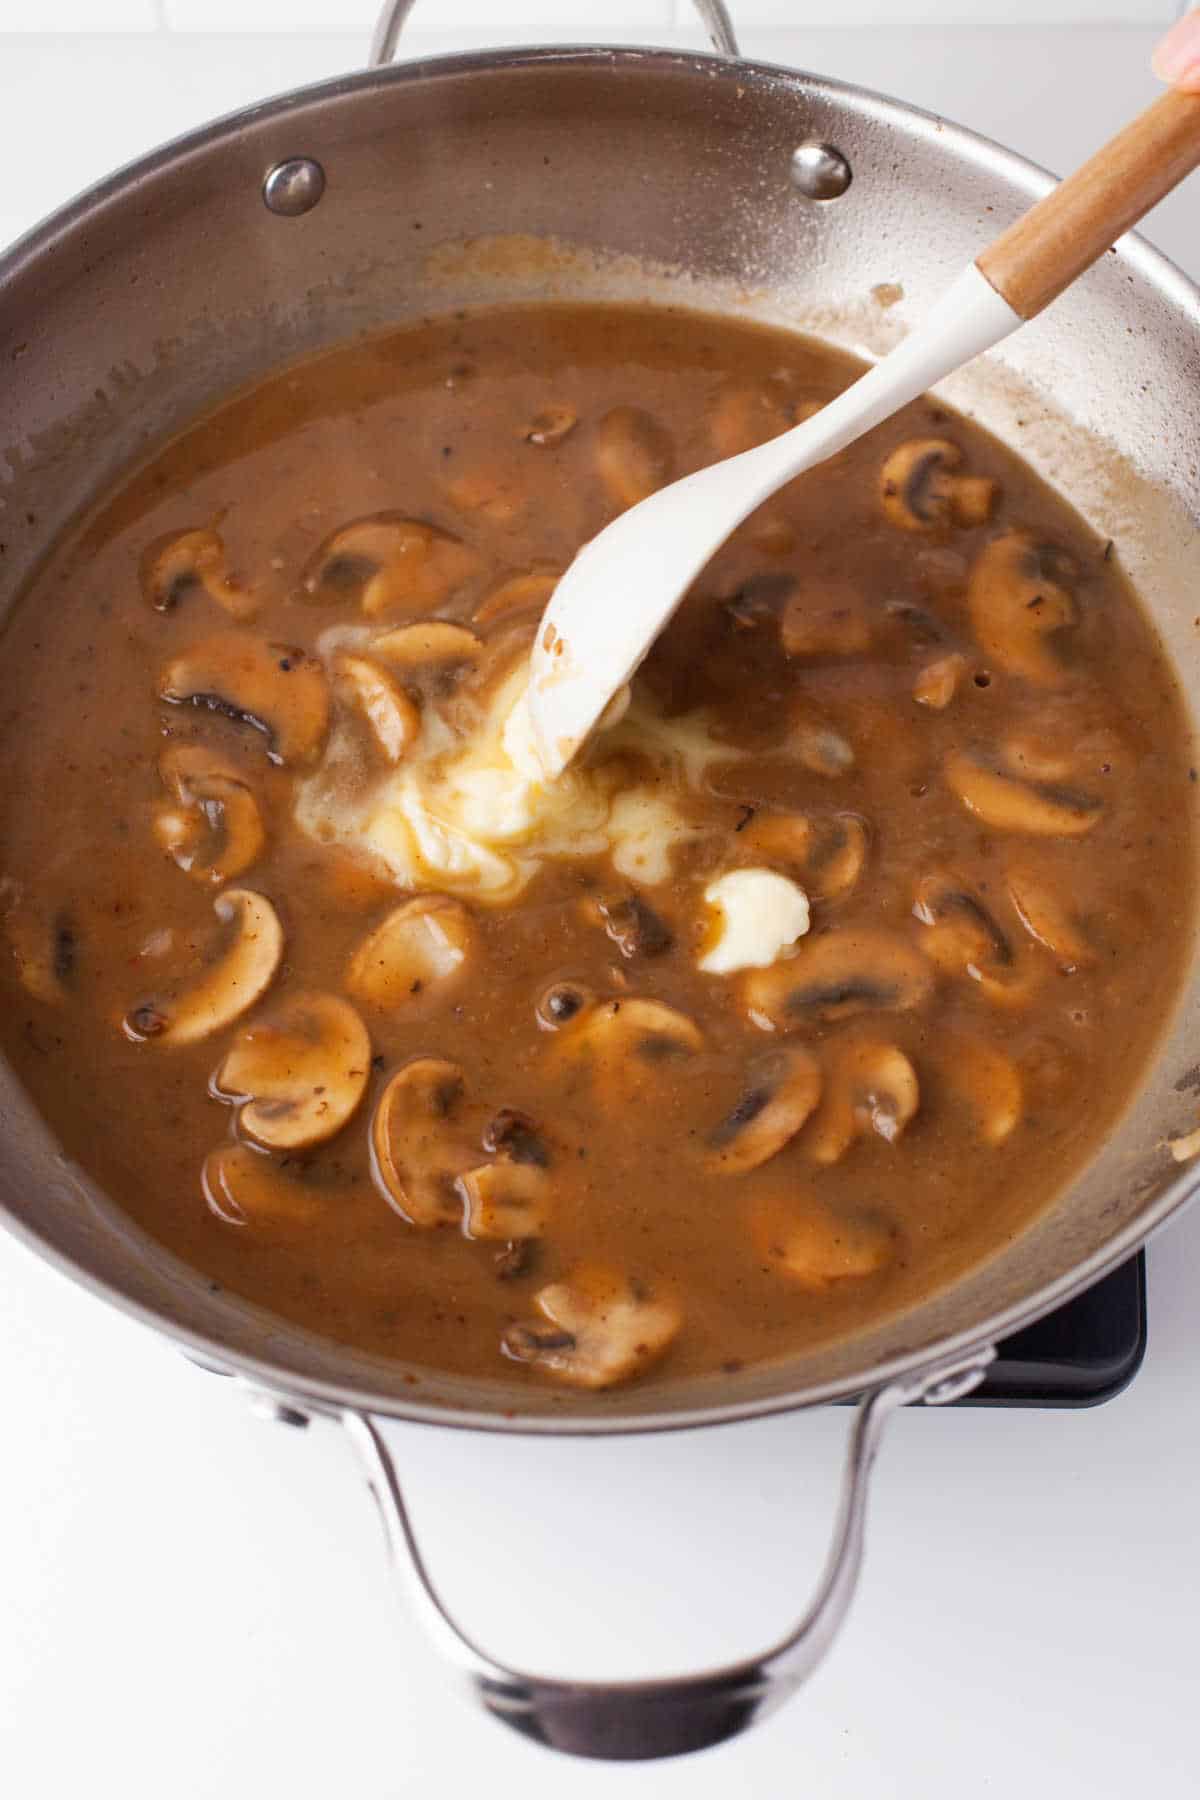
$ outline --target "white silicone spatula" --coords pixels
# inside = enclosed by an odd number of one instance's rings
[[[775,439],[664,487],[617,518],[580,552],[561,579],[540,624],[532,656],[529,707],[538,754],[548,778],[563,770],[671,617],[691,583],[737,525],[780,487],[842,449],[1042,310],[1200,162],[1200,94],[1167,93],[1003,233],[956,281],[917,331],[812,418]]]

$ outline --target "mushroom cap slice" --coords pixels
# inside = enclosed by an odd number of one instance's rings
[[[442,604],[481,566],[478,555],[452,536],[432,526],[394,513],[386,512],[356,520],[334,532],[319,548],[302,580],[302,591],[316,601],[340,601],[359,596],[364,611],[371,617],[390,610],[426,611]]]
[[[734,381],[723,384],[713,406],[710,423],[711,441],[718,457],[728,458],[764,443],[820,411],[820,402],[812,398],[799,399],[791,392],[786,379],[769,378],[763,382]]]
[[[0,878],[0,907],[6,936],[19,979],[30,994],[47,1004],[61,1005],[66,1002],[71,981],[76,971],[78,944],[75,928],[69,914],[62,912],[52,915],[30,901],[13,877]]]
[[[578,422],[578,414],[574,408],[566,404],[555,404],[542,409],[518,433],[523,441],[540,448],[552,448],[564,441]]]
[[[160,682],[159,697],[170,703],[202,706],[265,733],[272,760],[288,765],[312,760],[323,744],[329,720],[329,690],[320,662],[295,647],[268,642],[236,629],[202,639],[165,666]]]
[[[738,835],[740,844],[750,858],[765,857],[768,861],[795,869],[803,878],[809,898],[826,903],[846,897],[858,883],[869,852],[869,830],[864,820],[849,811],[833,814],[778,812],[760,809]]]
[[[737,1175],[759,1167],[784,1148],[805,1125],[821,1097],[822,1073],[817,1059],[799,1047],[778,1052],[760,1061],[748,1074],[747,1087],[733,1108],[710,1134],[706,1165],[714,1173]]]
[[[224,542],[212,529],[191,529],[160,537],[148,546],[141,558],[139,572],[143,592],[156,611],[169,612],[190,592],[202,590],[236,619],[247,619],[257,608],[256,597],[229,576]]]
[[[980,897],[966,883],[949,874],[940,872],[923,877],[917,886],[912,913],[927,929],[922,938],[922,950],[938,967],[948,973],[988,974],[1011,968],[1014,958],[1011,944]]]
[[[301,1235],[320,1218],[323,1209],[314,1188],[284,1171],[271,1157],[244,1144],[228,1143],[209,1153],[201,1169],[201,1187],[208,1206],[215,1215],[230,1225],[265,1230],[271,1237]]]
[[[1008,531],[995,538],[981,550],[971,569],[967,593],[968,608],[974,634],[986,658],[998,667],[1042,687],[1060,687],[1068,675],[1055,649],[1061,633],[1076,623],[1077,609],[1072,595],[1053,577],[1054,552],[1044,550],[1027,531]]]
[[[752,971],[745,979],[743,994],[749,1016],[761,1029],[788,1032],[819,1022],[834,1022],[865,1011],[909,1010],[921,1006],[932,993],[935,972],[926,958],[901,934],[876,927],[843,927],[806,938],[795,956],[765,969]]]
[[[984,1143],[993,1147],[1005,1142],[1020,1121],[1023,1108],[1023,1083],[1016,1063],[994,1044],[980,1037],[956,1032],[943,1041],[938,1069],[945,1091],[969,1110],[979,1136]]]
[[[443,894],[417,895],[396,907],[354,952],[347,969],[346,986],[360,999],[377,1007],[392,1008],[462,972],[477,937],[472,916],[462,902]]]
[[[335,664],[335,673],[340,691],[347,697],[366,723],[380,751],[390,763],[398,763],[419,736],[421,728],[420,711],[414,702],[389,673],[365,658],[351,655],[341,655]]]
[[[841,1212],[818,1200],[786,1204],[773,1200],[759,1206],[753,1220],[754,1235],[766,1263],[813,1293],[828,1292],[848,1280],[861,1280],[882,1272],[893,1259],[896,1245],[894,1233],[883,1220],[871,1214]]]
[[[176,800],[176,807],[162,809],[156,816],[154,828],[158,841],[184,872],[197,881],[218,885],[241,874],[257,860],[265,846],[265,833],[258,804],[238,768],[204,746],[181,744],[170,747],[159,759],[159,775]]]
[[[664,919],[638,894],[631,892],[623,895],[604,896],[594,902],[594,915],[624,958],[657,957],[670,951],[675,941],[674,932]]]
[[[920,1095],[918,1079],[910,1060],[896,1045],[878,1039],[857,1039],[833,1044],[829,1055],[824,1096],[804,1142],[814,1161],[826,1165],[838,1162],[858,1137],[873,1133],[893,1145],[919,1110]]]
[[[563,1043],[573,1054],[588,1059],[597,1071],[616,1076],[623,1072],[636,1078],[637,1069],[659,1066],[692,1056],[703,1048],[703,1034],[690,1018],[665,1003],[636,996],[603,1001],[594,1005],[564,1034]]]
[[[567,1278],[544,1287],[533,1298],[541,1318],[512,1325],[504,1335],[501,1349],[512,1359],[546,1371],[574,1385],[598,1390],[642,1374],[666,1349],[683,1324],[679,1306],[669,1297],[648,1295],[626,1277],[606,1267],[588,1266],[574,1270]]]
[[[458,512],[480,515],[494,525],[512,525],[524,514],[529,499],[512,471],[499,464],[480,465],[461,471],[445,482],[444,489],[447,498]]]
[[[1031,937],[1054,955],[1061,970],[1067,973],[1094,966],[1098,958],[1096,947],[1089,940],[1065,899],[1055,892],[1048,879],[1023,866],[1014,866],[1008,871],[1007,884],[1009,895],[1024,927]]]
[[[394,554],[372,575],[362,588],[361,605],[366,616],[375,617],[395,611],[422,612],[443,605],[478,572],[481,566],[480,555],[457,538],[434,527],[406,520]]]
[[[485,1164],[467,1171],[458,1177],[455,1186],[463,1202],[463,1230],[472,1239],[511,1241],[539,1237],[544,1231],[552,1196],[552,1181],[545,1168],[530,1162],[503,1160]]]
[[[345,1126],[361,1102],[370,1073],[371,1053],[367,1031],[351,1005],[336,995],[317,993],[295,996],[245,1026],[213,1075],[213,1095],[238,1106],[241,1133],[267,1149],[290,1151],[307,1148],[333,1137]]]
[[[611,501],[623,510],[639,502],[666,484],[671,477],[674,460],[673,445],[665,428],[648,413],[639,408],[623,405],[612,409],[601,419],[597,428],[594,451],[595,467]]]
[[[273,979],[282,958],[284,936],[278,917],[270,902],[262,895],[246,889],[227,889],[214,900],[214,911],[229,935],[226,949],[193,986],[174,999],[144,1001],[127,1015],[124,1024],[125,1034],[136,1041],[148,1039],[171,1046],[195,1042],[231,1024],[259,1000]]]
[[[966,669],[966,659],[961,653],[952,652],[932,660],[918,672],[913,684],[913,699],[933,712],[944,710],[954,698]]]
[[[479,1145],[470,1142],[458,1119],[464,1086],[461,1067],[437,1057],[420,1057],[406,1064],[391,1077],[379,1099],[371,1126],[372,1171],[379,1191],[407,1222],[423,1228],[456,1223],[461,1215],[461,1200],[454,1187],[458,1177],[479,1165]]]
[[[564,572],[559,565],[535,565],[524,572],[511,575],[489,591],[475,609],[472,622],[479,625],[490,624],[501,618],[509,618],[526,613],[542,614]]]
[[[998,487],[994,480],[957,475],[962,459],[962,450],[947,438],[912,439],[898,446],[883,463],[880,474],[880,500],[885,516],[896,528],[916,532],[930,532],[951,524],[978,526],[988,520]]]
[[[1034,836],[1079,837],[1091,831],[1103,815],[1103,804],[1075,790],[1028,781],[1000,773],[967,752],[953,751],[947,755],[944,766],[947,784],[966,809],[985,824],[996,829]]]
[[[790,746],[798,761],[807,769],[828,779],[835,779],[847,773],[855,767],[856,759],[853,747],[845,736],[831,727],[809,720],[799,720],[794,728]]]
[[[793,589],[780,615],[779,626],[780,644],[788,657],[832,657],[861,655],[870,648],[873,636],[871,620],[862,593],[849,583],[835,579],[799,581]]]
[[[477,661],[482,648],[480,639],[466,627],[443,620],[429,619],[394,629],[373,640],[371,647],[373,654],[384,659],[391,667],[407,672],[424,668],[458,666]]]

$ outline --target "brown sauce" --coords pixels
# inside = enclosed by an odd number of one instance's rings
[[[927,400],[777,497],[722,550],[638,677],[632,715],[589,750],[584,779],[601,824],[630,787],[679,830],[668,848],[627,836],[623,873],[603,845],[542,858],[537,834],[491,842],[487,891],[475,866],[410,907],[395,861],[413,850],[393,807],[392,863],[332,828],[417,764],[437,771],[480,736],[528,644],[555,571],[617,511],[654,485],[781,430],[853,377],[850,359],[804,339],[682,312],[564,307],[481,312],[350,345],[233,398],[134,471],[55,551],[8,624],[0,665],[3,1049],[64,1145],[150,1233],[228,1288],[331,1337],[442,1369],[503,1373],[587,1381],[679,1374],[776,1356],[841,1336],[940,1287],[1023,1228],[1094,1150],[1133,1091],[1174,997],[1187,944],[1192,803],[1183,711],[1155,636],[1107,547],[1005,447]],[[717,974],[697,968],[722,937],[706,888],[739,868],[772,872],[809,898],[811,927],[767,967]],[[469,630],[418,638],[403,630],[432,617]]]

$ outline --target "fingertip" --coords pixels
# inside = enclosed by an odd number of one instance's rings
[[[1163,82],[1184,92],[1200,93],[1200,10],[1193,10],[1177,21],[1155,49],[1151,61],[1153,72]]]

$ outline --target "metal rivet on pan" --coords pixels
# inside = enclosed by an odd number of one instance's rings
[[[262,194],[266,207],[278,215],[289,217],[301,216],[313,208],[322,197],[325,187],[325,173],[319,162],[311,158],[302,157],[284,160],[269,171],[263,183]]]
[[[790,163],[790,177],[795,187],[809,199],[825,201],[838,198],[846,192],[852,181],[852,169],[847,159],[834,145],[812,139],[801,144],[793,151]]]

